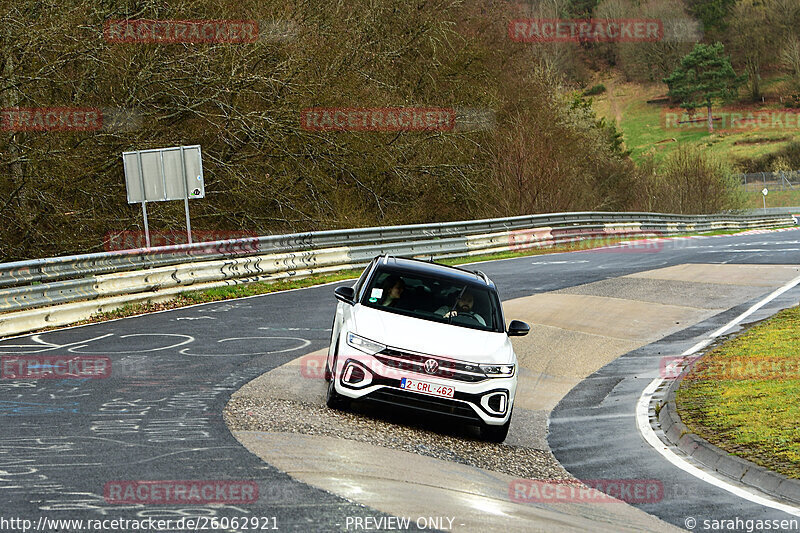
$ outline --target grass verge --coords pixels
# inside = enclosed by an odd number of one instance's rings
[[[766,205],[768,208],[775,207],[795,207],[800,206],[800,189],[797,190],[771,191],[770,190],[766,198]],[[763,194],[759,191],[749,191],[745,193],[746,197],[745,209],[757,209],[763,207]]]
[[[800,404],[797,400],[800,395],[800,306],[783,311],[714,349],[702,357],[684,379],[676,395],[677,407],[682,420],[690,430],[710,442],[731,453],[792,478],[800,478]]]

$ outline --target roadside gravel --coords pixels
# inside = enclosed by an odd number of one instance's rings
[[[323,405],[303,401],[247,396],[234,396],[224,410],[225,422],[231,430],[302,433],[347,439],[499,472],[518,477],[532,479],[563,480],[575,479],[561,467],[548,451],[486,442],[470,437],[462,428],[440,425],[434,429],[407,419],[413,426],[394,416],[376,416],[361,412],[335,411]]]

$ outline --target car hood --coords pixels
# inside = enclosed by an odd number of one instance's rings
[[[445,324],[374,309],[359,304],[354,307],[352,332],[369,339],[394,348],[463,360],[477,363],[500,364],[514,361],[513,350],[508,336],[504,333],[477,330],[458,326]]]

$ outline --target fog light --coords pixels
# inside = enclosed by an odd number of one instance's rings
[[[344,369],[341,380],[343,385],[353,388],[361,388],[369,385],[372,381],[372,377],[371,372],[358,363],[352,360],[347,360],[345,363]]]
[[[345,375],[345,381],[351,384],[355,384],[363,380],[365,377],[364,371],[360,368],[353,364],[350,364],[347,368]]]
[[[503,415],[506,413],[508,401],[508,396],[506,392],[495,392],[483,396],[481,400],[481,404],[484,408],[487,411],[491,414],[498,415]]]

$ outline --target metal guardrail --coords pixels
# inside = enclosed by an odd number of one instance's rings
[[[607,235],[670,234],[719,229],[764,228],[792,224],[792,218],[785,214],[763,215],[679,215],[644,213],[579,212],[443,223],[321,231],[139,249],[21,261],[0,264],[0,312],[10,312],[97,298],[159,290],[164,288],[234,280],[247,281],[273,278],[279,273],[305,272],[364,263],[376,254],[448,256],[466,255],[480,251],[494,251],[548,245]],[[546,230],[546,235],[528,238],[536,228]]]
[[[158,247],[134,249],[4,263],[0,263],[0,288],[94,275],[171,265],[187,262],[211,260],[269,253],[290,252],[336,246],[351,246],[355,244],[386,242],[424,237],[431,238],[486,233],[523,228],[550,226],[573,226],[590,223],[638,222],[642,224],[669,223],[694,225],[703,222],[737,220],[737,215],[668,215],[649,213],[624,213],[579,212],[442,223],[320,231]],[[739,216],[740,220],[754,220],[765,217]]]

